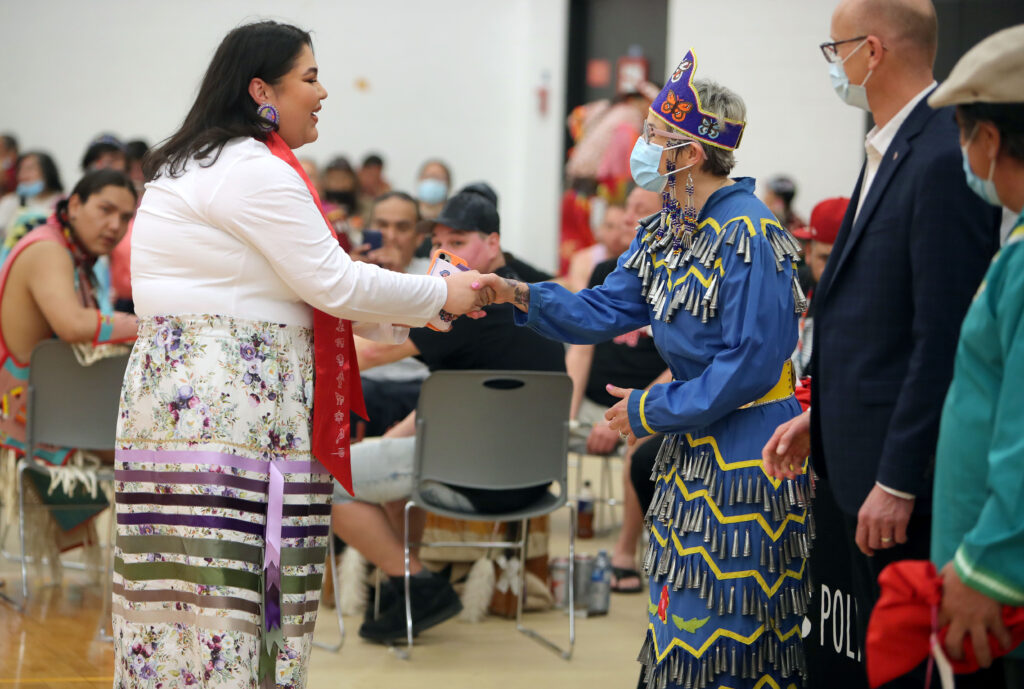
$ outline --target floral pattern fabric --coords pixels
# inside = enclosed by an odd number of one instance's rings
[[[115,689],[200,687],[300,689],[304,686],[325,563],[332,480],[310,453],[313,364],[310,329],[214,316],[191,316],[144,319],[126,371],[118,422],[116,463],[117,529],[113,607],[115,636]],[[266,598],[266,537],[272,463],[284,475],[282,515],[279,598]],[[267,622],[278,605],[283,642],[270,657],[267,650]]]

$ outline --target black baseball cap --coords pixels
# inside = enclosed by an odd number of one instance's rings
[[[432,231],[435,225],[441,224],[458,231],[476,231],[488,234],[499,232],[500,222],[497,206],[498,196],[489,185],[483,182],[476,182],[465,187],[448,199],[437,218],[430,222],[427,231]]]

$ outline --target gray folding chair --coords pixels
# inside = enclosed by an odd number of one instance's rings
[[[571,380],[563,373],[507,371],[443,371],[432,374],[423,384],[417,409],[417,427],[413,493],[405,506],[404,572],[407,636],[406,658],[413,644],[413,625],[410,594],[409,513],[414,505],[449,518],[522,523],[517,541],[465,542],[431,542],[434,546],[505,548],[519,550],[519,587],[515,629],[551,648],[567,661],[571,658],[575,640],[575,628],[573,575],[576,522],[575,506],[567,500],[567,452]],[[526,591],[525,566],[529,519],[551,513],[564,505],[570,509],[568,591],[569,645],[564,649],[522,624],[522,614]],[[421,491],[427,480],[457,487],[496,490],[522,488],[551,482],[557,484],[558,495],[548,492],[534,504],[513,512],[498,514],[454,511],[430,503]]]
[[[86,367],[80,365],[69,344],[56,340],[49,340],[39,344],[32,353],[27,395],[27,456],[19,460],[17,474],[22,585],[20,603],[6,598],[23,612],[29,599],[28,560],[26,553],[24,477],[26,472],[48,473],[43,464],[34,457],[35,446],[45,444],[89,450],[114,450],[120,392],[128,359],[127,355],[102,359]],[[112,640],[105,633],[110,603],[109,589],[104,596],[104,608],[97,634],[101,639]],[[113,466],[104,466],[93,472],[98,483],[114,483]],[[112,543],[110,549],[105,586],[109,587],[113,553]]]

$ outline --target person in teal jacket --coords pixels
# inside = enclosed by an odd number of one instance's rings
[[[621,400],[606,413],[610,427],[630,442],[660,432],[664,437],[655,466],[656,490],[647,518],[651,541],[643,562],[648,581],[648,627],[639,658],[644,665],[643,682],[650,689],[724,687],[735,689],[801,686],[805,670],[800,631],[811,588],[805,567],[814,525],[809,512],[811,489],[803,465],[795,479],[775,479],[764,472],[759,451],[777,426],[800,414],[789,357],[796,343],[798,314],[806,308],[793,263],[799,250],[795,240],[755,195],[753,178],[729,178],[744,126],[745,107],[738,95],[712,82],[694,79],[696,59],[692,51],[686,54],[651,107],[630,161],[633,178],[643,188],[662,193],[663,209],[640,221],[636,238],[601,285],[574,294],[551,283],[486,285],[497,301],[514,303],[516,322],[562,342],[590,344],[650,325],[657,349],[673,373],[673,381],[641,390],[608,389]]]
[[[943,596],[939,622],[951,624],[945,644],[950,656],[960,659],[965,635],[969,634],[981,666],[988,667],[992,661],[986,636],[991,631],[1007,649],[1011,640],[999,617],[1003,605],[1024,606],[1024,25],[1018,25],[987,37],[963,56],[944,83],[928,100],[933,108],[956,104],[967,181],[973,190],[994,206],[1003,206],[1020,215],[1004,246],[994,259],[963,322],[955,363],[954,375],[944,406],[937,449],[931,558],[943,574]],[[1004,661],[1007,687],[1024,687],[1024,647],[1015,649]]]

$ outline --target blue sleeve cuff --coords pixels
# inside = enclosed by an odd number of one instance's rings
[[[634,390],[629,396],[627,404],[627,408],[631,430],[637,438],[642,438],[657,433],[650,426],[645,414],[644,407],[648,391],[642,390]]]

